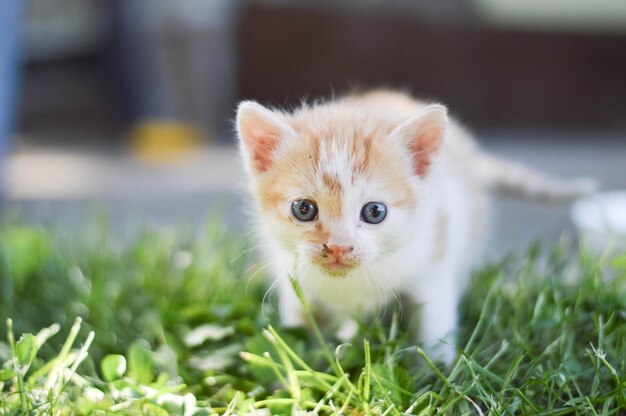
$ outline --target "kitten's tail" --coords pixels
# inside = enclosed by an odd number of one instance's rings
[[[479,154],[476,161],[473,165],[473,171],[482,183],[495,190],[527,198],[545,201],[557,201],[570,200],[580,196],[586,195],[598,189],[598,183],[593,178],[584,178],[562,179],[551,177],[519,163],[511,161],[487,154]]]

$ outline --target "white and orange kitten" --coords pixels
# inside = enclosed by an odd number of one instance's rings
[[[308,302],[325,312],[345,317],[344,336],[350,336],[352,319],[377,310],[400,292],[407,294],[421,309],[418,339],[429,349],[442,340],[446,341],[439,348],[448,362],[454,355],[453,335],[457,324],[457,305],[481,248],[487,215],[489,188],[500,187],[540,197],[568,197],[587,190],[588,182],[563,182],[549,179],[524,167],[482,153],[463,129],[448,117],[446,106],[418,102],[405,94],[388,91],[375,91],[311,106],[305,105],[291,113],[266,108],[253,101],[242,102],[238,108],[236,126],[252,192],[258,205],[257,223],[261,245],[279,289],[281,301],[281,318],[286,325],[297,325],[303,322],[301,306],[290,284],[290,278],[297,279]]]

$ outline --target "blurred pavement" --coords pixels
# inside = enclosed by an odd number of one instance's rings
[[[146,164],[126,154],[106,154],[96,151],[82,151],[42,148],[22,148],[9,158],[7,168],[7,202],[9,211],[16,211],[24,221],[51,224],[71,230],[89,225],[100,211],[108,214],[111,235],[123,241],[134,236],[137,231],[147,225],[163,227],[184,225],[191,231],[200,226],[217,211],[221,211],[228,226],[237,232],[246,231],[248,222],[244,209],[251,206],[245,202],[245,179],[235,147],[206,147],[178,164]],[[605,189],[626,188],[626,139],[617,136],[580,133],[570,137],[565,134],[549,133],[518,133],[503,132],[480,135],[483,147],[494,153],[526,163],[545,172],[564,177],[594,176]],[[496,258],[509,253],[521,255],[531,241],[538,239],[550,244],[558,240],[566,229],[573,236],[567,204],[544,204],[509,198],[498,198],[495,203],[488,254]]]

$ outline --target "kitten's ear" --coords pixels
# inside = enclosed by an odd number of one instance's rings
[[[431,104],[421,112],[397,128],[392,132],[392,136],[395,140],[399,140],[403,141],[407,149],[411,152],[414,170],[417,175],[423,177],[427,174],[428,170],[434,156],[440,147],[444,136],[448,121],[447,110],[445,106],[437,104]]]
[[[246,161],[252,171],[258,173],[267,171],[271,167],[273,154],[282,138],[295,135],[292,129],[277,116],[277,114],[257,103],[253,101],[242,101],[238,107],[236,121],[236,128],[242,147]]]

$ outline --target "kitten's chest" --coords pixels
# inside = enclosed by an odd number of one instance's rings
[[[344,278],[330,278],[320,273],[310,273],[302,282],[304,293],[310,297],[312,302],[330,312],[338,312],[351,315],[361,315],[377,309],[386,304],[398,288],[392,282],[388,282],[381,276],[374,277],[370,274],[362,271],[356,271]]]

